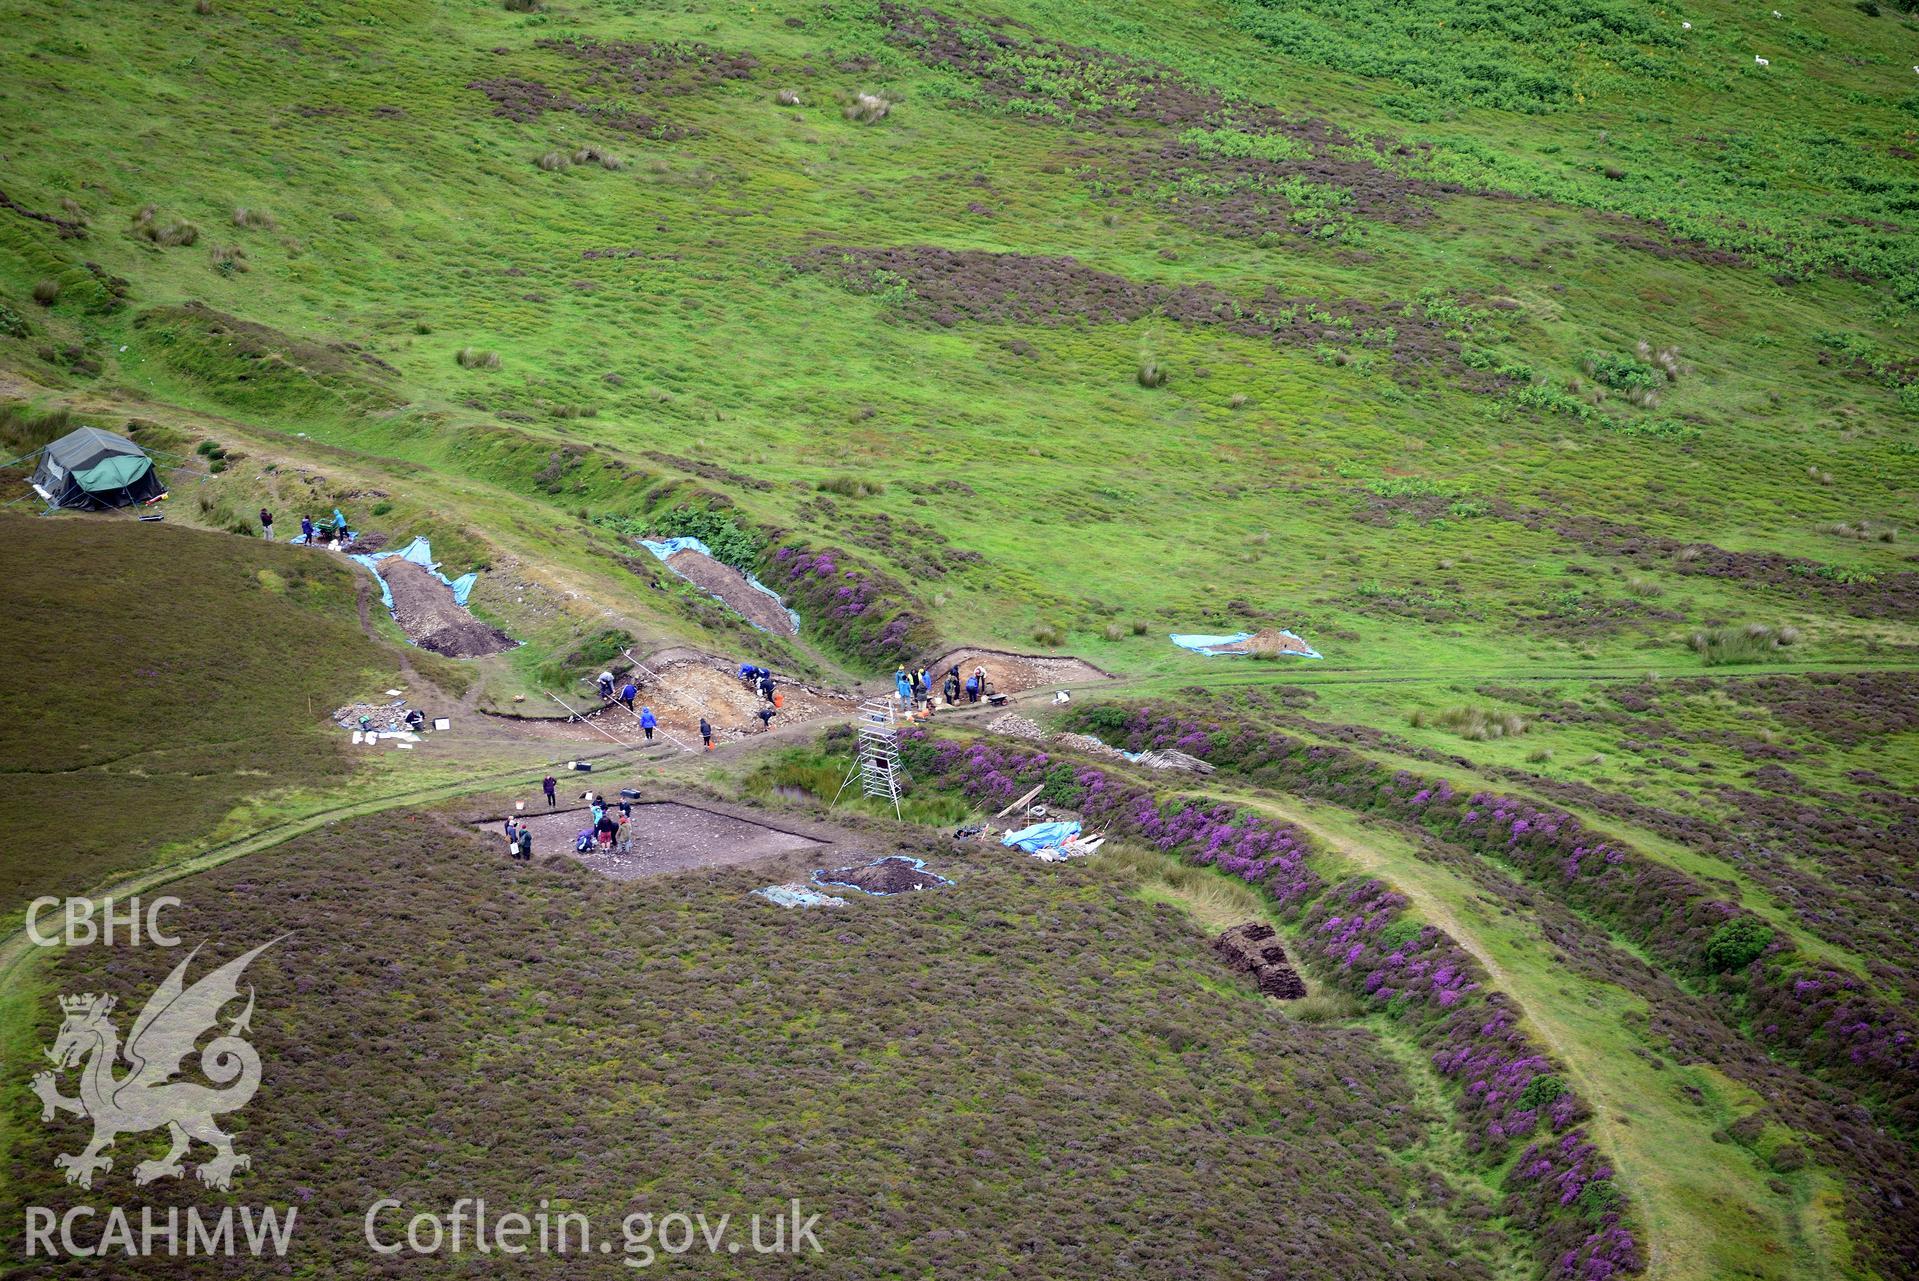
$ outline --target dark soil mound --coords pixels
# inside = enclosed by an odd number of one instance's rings
[[[888,895],[949,884],[944,878],[915,866],[913,860],[897,856],[882,859],[870,865],[841,868],[819,873],[815,878],[820,884],[846,886],[877,895]]]
[[[1254,975],[1260,992],[1276,999],[1286,1000],[1302,998],[1307,995],[1305,985],[1288,961],[1285,951],[1271,926],[1258,922],[1249,922],[1225,931],[1213,943],[1214,951],[1227,966],[1236,972]]]
[[[753,586],[740,571],[699,552],[688,550],[673,554],[664,561],[675,572],[722,601],[755,626],[777,635],[792,636],[798,633],[790,614],[769,595]]]
[[[390,557],[380,562],[378,572],[393,594],[394,616],[408,637],[420,647],[450,657],[478,657],[508,650],[517,643],[503,632],[480,621],[454,600],[451,588],[422,567],[398,557]]]

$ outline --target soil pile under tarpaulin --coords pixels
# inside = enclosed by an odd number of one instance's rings
[[[1288,632],[1267,628],[1244,640],[1220,647],[1221,653],[1276,654],[1286,653],[1308,655],[1312,653],[1311,647],[1299,637]]]
[[[953,651],[927,665],[935,690],[940,689],[947,673],[954,666],[959,665],[962,683],[973,675],[976,668],[985,667],[989,692],[1010,694],[1036,688],[1112,679],[1110,674],[1078,658],[1024,655],[992,650],[967,648]]]
[[[814,878],[817,884],[851,887],[873,895],[888,895],[951,884],[946,879],[926,870],[919,860],[898,856],[890,856],[869,864],[818,872]]]
[[[777,635],[793,637],[798,631],[791,615],[773,597],[753,586],[740,571],[697,551],[683,550],[668,556],[664,564],[703,590],[718,598],[755,626]]]
[[[410,640],[422,648],[450,657],[480,657],[513,648],[516,642],[500,630],[482,622],[457,603],[449,586],[415,563],[396,556],[381,561],[378,571],[393,596],[393,615]]]

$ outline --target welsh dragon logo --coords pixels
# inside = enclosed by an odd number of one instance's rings
[[[199,1052],[199,1070],[211,1084],[176,1079],[204,1033],[217,1030],[221,1009],[240,996],[240,977],[251,962],[279,939],[263,944],[186,986],[185,975],[198,946],[174,968],[138,1014],[124,1048],[109,1016],[116,1004],[114,996],[87,994],[60,997],[64,1020],[53,1046],[45,1052],[60,1072],[80,1067],[78,1098],[60,1095],[54,1071],[41,1071],[31,1084],[42,1103],[42,1121],[52,1121],[62,1111],[92,1120],[93,1138],[81,1153],[57,1155],[54,1165],[65,1170],[68,1182],[90,1189],[95,1173],[112,1170],[112,1158],[101,1154],[121,1135],[166,1127],[172,1144],[163,1159],[141,1161],[133,1170],[137,1185],[184,1174],[182,1160],[195,1140],[214,1148],[214,1156],[196,1169],[201,1184],[226,1191],[236,1170],[250,1168],[251,1157],[234,1152],[233,1140],[212,1118],[241,1109],[251,1100],[261,1080],[261,1059],[247,1039],[255,994],[247,987],[245,1008]],[[115,1066],[122,1058],[130,1070],[116,1077]]]

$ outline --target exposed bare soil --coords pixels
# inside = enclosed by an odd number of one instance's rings
[[[655,657],[647,662],[660,679],[642,685],[635,709],[652,708],[660,726],[654,742],[669,742],[668,735],[694,750],[700,749],[698,722],[705,715],[713,729],[716,745],[763,732],[756,712],[766,705],[757,692],[738,681],[729,662],[681,649],[669,658]],[[494,724],[513,727],[516,736],[564,741],[607,743],[607,734],[625,743],[639,744],[645,740],[637,716],[619,705],[602,708],[596,695],[582,688],[566,700],[591,723],[584,724],[538,709],[529,717],[487,714]],[[772,730],[796,723],[853,715],[859,699],[854,695],[790,682],[777,676],[774,681],[782,703],[771,724]],[[548,701],[548,709],[558,714],[559,706]]]
[[[590,810],[578,809],[530,813],[522,819],[532,832],[535,859],[562,854],[613,880],[635,880],[703,867],[717,867],[749,863],[793,852],[823,848],[825,843],[802,835],[695,806],[674,802],[634,803],[629,827],[632,837],[632,853],[574,852],[576,834],[593,824]],[[503,858],[505,849],[502,822],[493,821],[475,826],[496,839]],[[565,780],[569,789],[577,780]]]
[[[936,691],[940,688],[947,672],[955,665],[960,667],[962,684],[979,666],[986,669],[989,693],[1016,693],[1036,688],[1113,679],[1110,674],[1080,659],[1019,654],[975,648],[962,648],[948,652],[927,666]]]
[[[798,634],[792,618],[774,599],[751,585],[740,571],[699,552],[689,550],[676,553],[665,560],[667,566],[703,590],[717,597],[755,626],[775,634],[789,637]]]
[[[394,616],[407,636],[420,647],[450,657],[480,657],[513,648],[517,642],[503,632],[479,620],[455,601],[450,588],[423,568],[396,556],[379,561],[378,571],[394,597]]]

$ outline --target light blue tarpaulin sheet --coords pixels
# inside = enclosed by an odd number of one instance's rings
[[[391,591],[378,569],[378,561],[397,556],[420,566],[449,586],[457,604],[465,607],[472,589],[477,580],[477,573],[469,573],[457,579],[449,579],[440,573],[437,563],[433,561],[428,540],[424,537],[417,537],[404,548],[380,551],[368,554],[355,554],[351,558],[373,571],[381,586],[383,601],[391,613],[394,604]]]
[[[1224,648],[1253,638],[1255,633],[1244,631],[1230,635],[1171,634],[1169,638],[1175,645],[1208,656],[1244,654],[1246,652]],[[1289,631],[1282,631],[1278,634],[1299,642],[1304,648],[1303,652],[1283,651],[1297,657],[1318,659],[1324,657],[1305,643],[1304,639]]]
[[[350,542],[358,537],[358,531],[347,530],[344,515],[337,506],[333,511],[333,523],[316,522],[315,528],[316,536],[324,535],[335,536],[344,533],[346,541]],[[303,532],[294,536],[288,541],[293,544],[305,544],[307,540]]]
[[[1002,839],[1002,846],[1017,847],[1028,853],[1034,853],[1043,848],[1054,847],[1079,835],[1081,831],[1081,824],[1076,821],[1053,821],[1037,824],[1005,835]]]
[[[664,563],[671,556],[683,551],[694,551],[718,561],[711,550],[702,540],[692,537],[676,537],[662,540],[640,540],[641,544]],[[783,602],[780,596],[749,573],[739,571],[752,588],[770,597],[791,619],[797,633],[801,625],[800,616]],[[724,600],[709,593],[710,598],[726,604]],[[750,620],[746,620],[752,626],[764,631]]]
[[[750,892],[784,908],[842,907],[848,903],[845,899],[823,894],[800,883],[784,883],[759,888]]]

